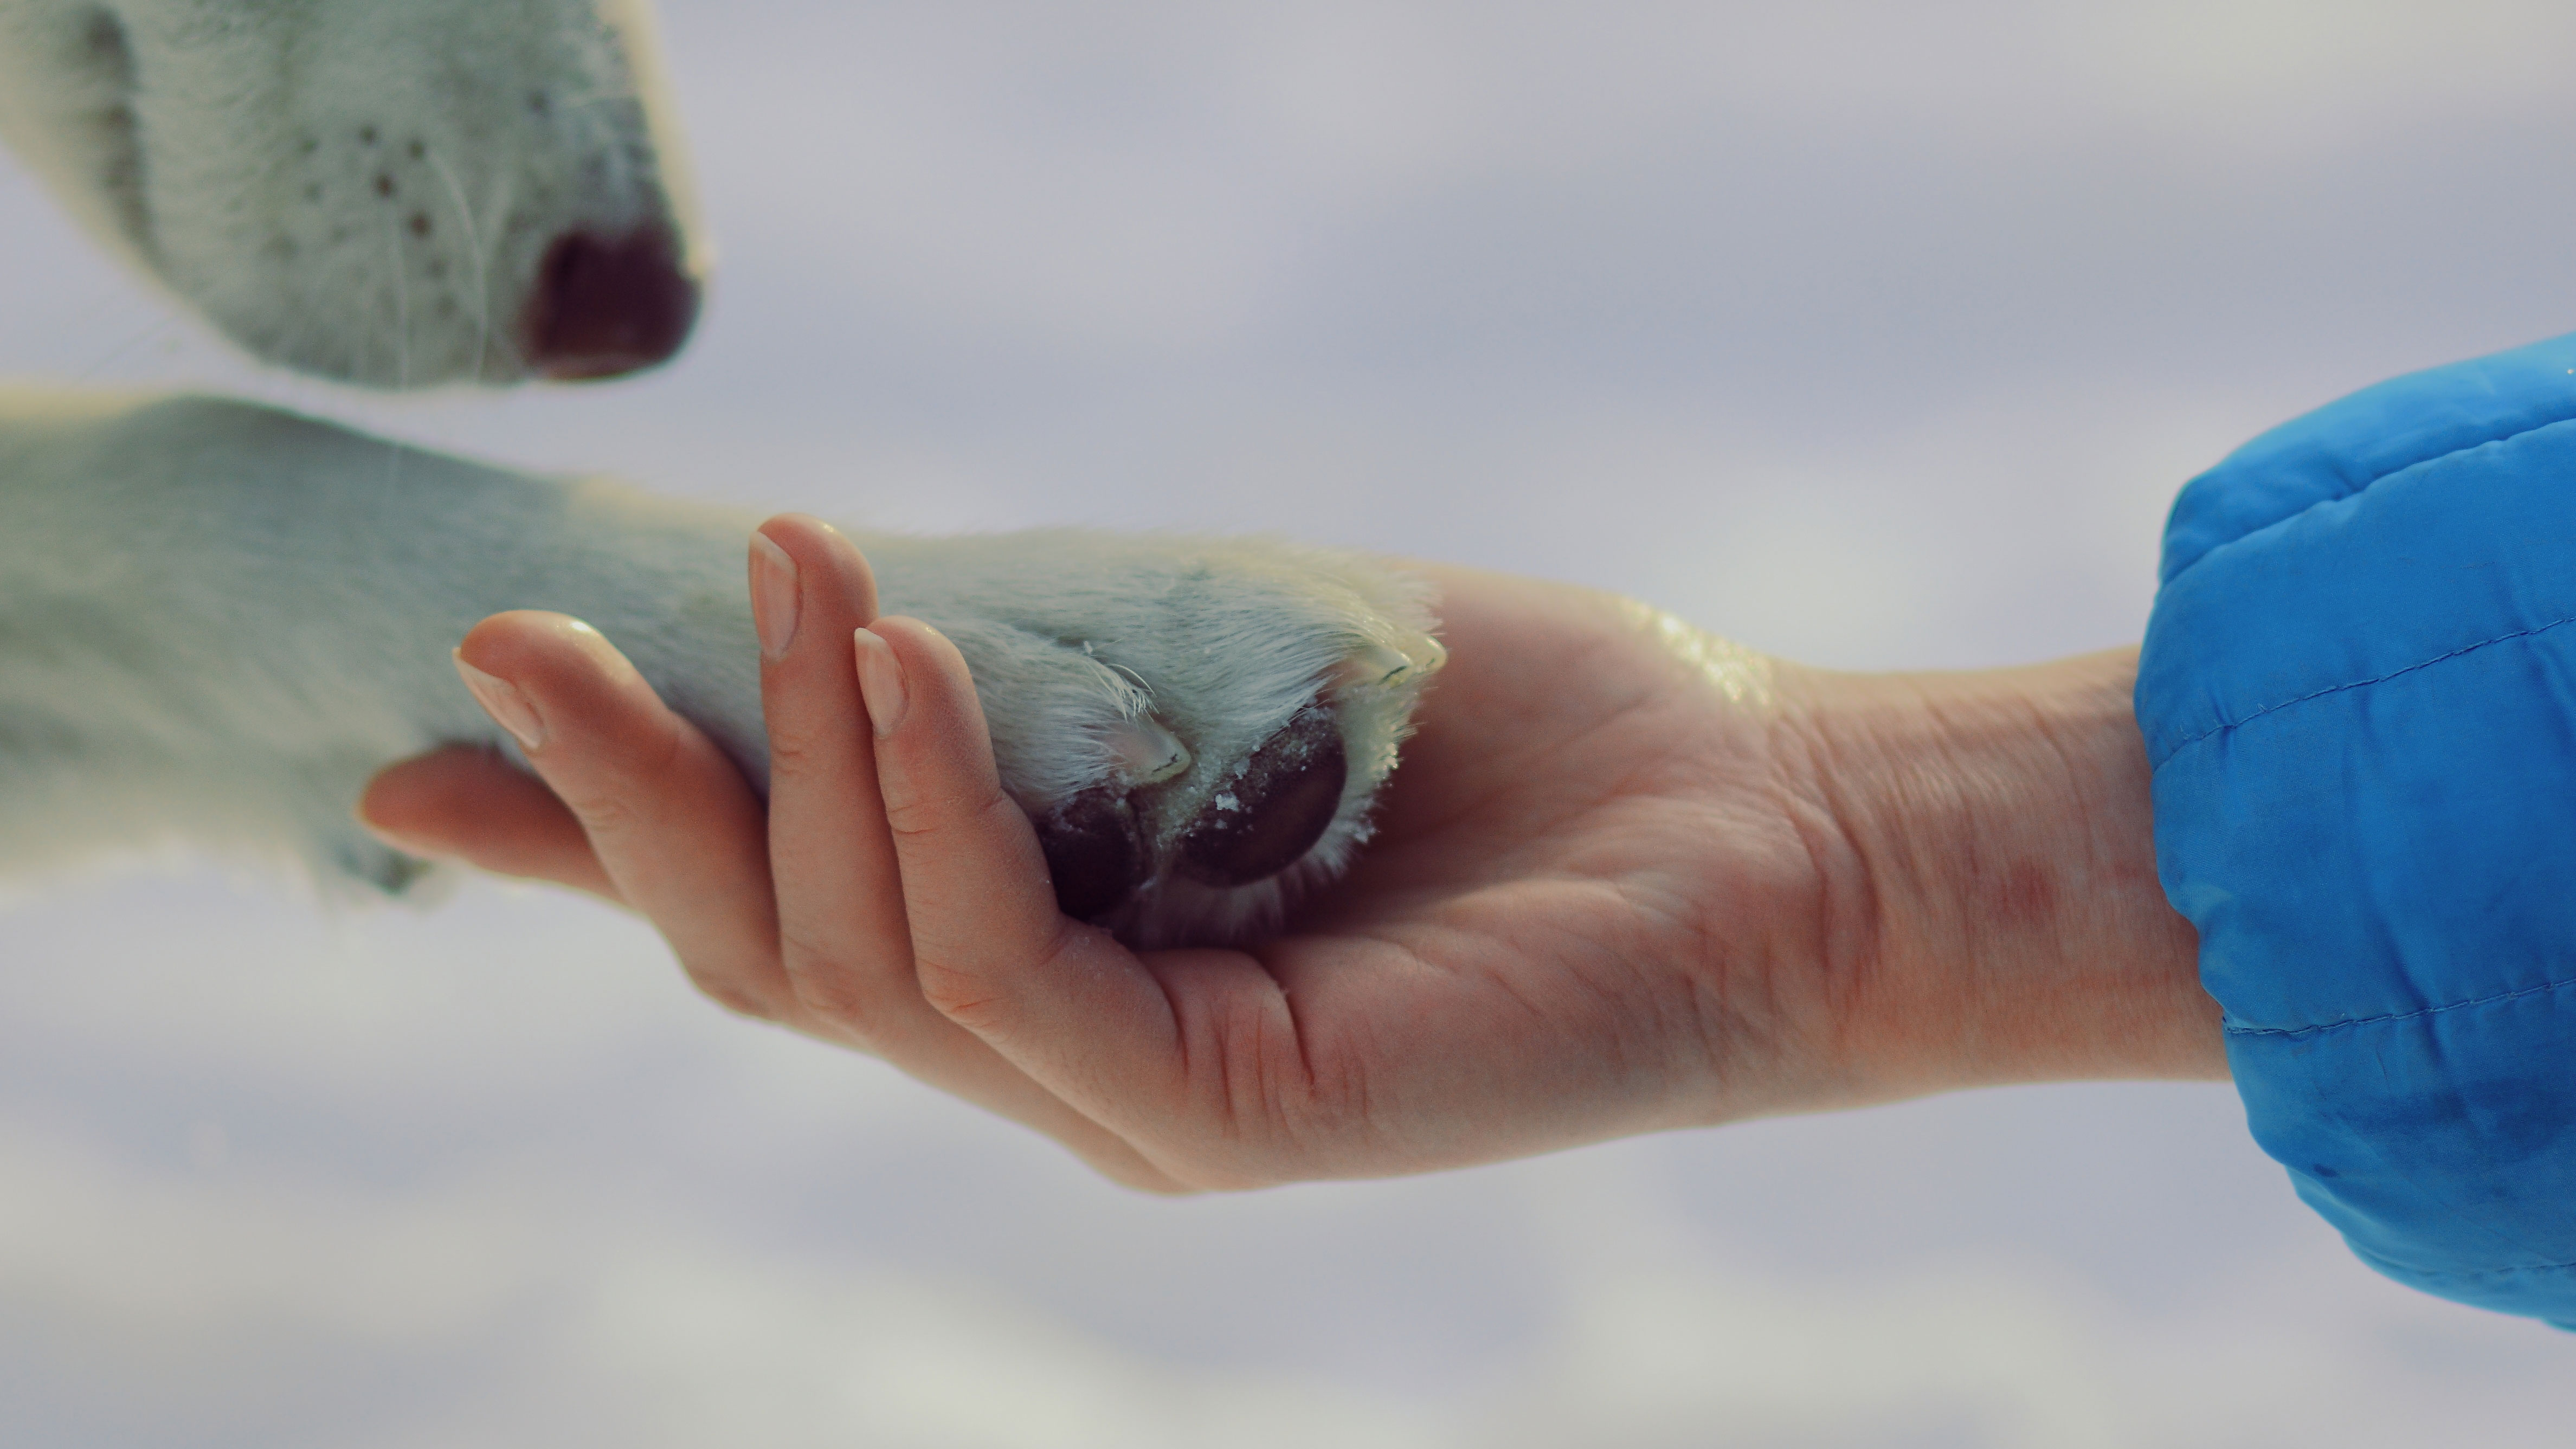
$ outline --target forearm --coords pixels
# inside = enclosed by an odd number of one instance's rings
[[[2100,1078],[2225,1078],[2218,1008],[2198,985],[2195,932],[2166,902],[2156,878],[2149,772],[2130,704],[2137,652],[2125,649],[2022,668],[1943,674],[1861,676],[1799,672],[1792,697],[1811,753],[1808,783],[1842,833],[1826,921],[1848,995],[1837,1014],[1852,1094],[1863,1100],[2006,1082]]]

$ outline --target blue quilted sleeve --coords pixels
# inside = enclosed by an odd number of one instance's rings
[[[2186,486],[2173,511],[2135,699],[2153,774],[2159,872],[2169,900],[2199,928],[2203,984],[2223,1004],[2230,1059],[2255,1137],[2367,1263],[2401,1282],[2464,1302],[2576,1326],[2576,336],[2381,383],[2262,436]]]

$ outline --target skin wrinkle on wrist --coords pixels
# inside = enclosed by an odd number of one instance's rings
[[[1843,1026],[1853,1089],[1865,1099],[1884,1100],[1956,1088],[2038,1080],[2225,1077],[2216,1007],[2198,987],[2193,932],[2166,904],[2155,878],[2147,770],[2127,700],[2136,651],[2122,650],[2025,667],[1949,674],[1801,676],[1805,726],[1821,764],[1818,786],[1853,856],[1842,892],[1865,891],[1870,905],[1841,911],[1842,928],[1867,934],[1842,950],[1863,963]]]

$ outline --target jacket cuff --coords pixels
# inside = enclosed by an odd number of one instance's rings
[[[2424,1291],[2504,1311],[2576,1323],[2576,336],[2381,383],[2260,437],[2187,486],[2173,511],[2135,699],[2153,775],[2159,869],[2168,900],[2200,929],[2202,982],[2224,1007],[2229,1055],[2255,1138],[2369,1265]]]

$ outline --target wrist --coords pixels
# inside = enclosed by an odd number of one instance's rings
[[[2130,704],[2137,654],[2131,648],[2021,668],[1941,674],[1844,675],[1802,670],[1782,682],[1812,804],[1834,826],[1821,862],[1823,967],[1835,996],[1829,1050],[1850,1101],[1885,1100],[1962,1087],[2043,1080],[2226,1077],[2218,1008],[2198,986],[2195,933],[2166,903],[2156,877],[2148,768]]]

